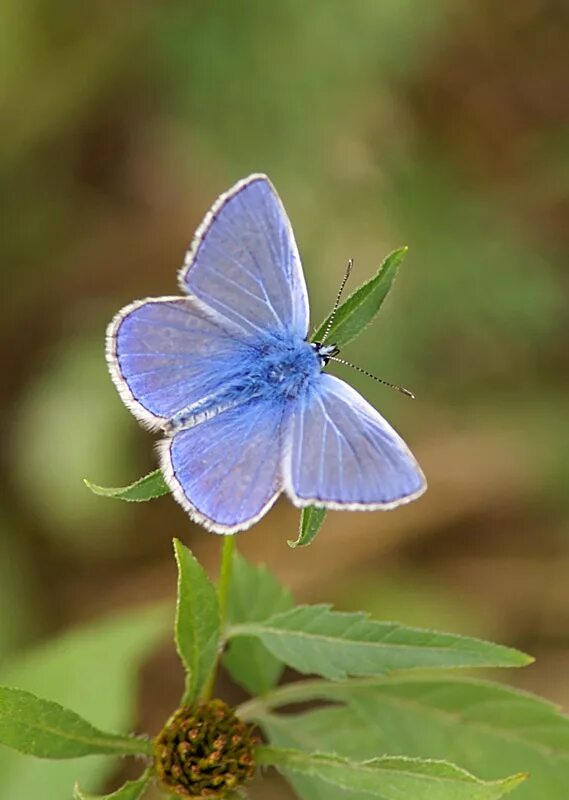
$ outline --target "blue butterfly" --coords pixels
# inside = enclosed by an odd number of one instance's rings
[[[144,299],[124,307],[115,317],[107,330],[107,358],[112,378],[125,404],[144,425],[167,434],[159,445],[160,466],[175,498],[196,522],[217,533],[231,534],[249,527],[266,514],[283,490],[296,506],[318,505],[333,509],[388,510],[421,496],[427,486],[422,471],[404,442],[376,410],[345,382],[323,371],[335,346],[307,342],[310,307],[298,249],[283,204],[266,175],[253,174],[219,197],[198,229],[178,278],[183,295]]]

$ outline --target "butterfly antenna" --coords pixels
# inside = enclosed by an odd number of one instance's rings
[[[335,316],[338,309],[342,294],[353,267],[353,259],[350,258],[347,263],[347,267],[338,292],[336,298],[334,305],[325,330],[320,343],[323,343],[326,339],[331,331]]]
[[[409,390],[402,386],[390,382],[376,376],[364,369],[348,361],[331,355],[327,360],[339,363],[352,368],[382,384],[394,389],[415,400],[415,395]]]

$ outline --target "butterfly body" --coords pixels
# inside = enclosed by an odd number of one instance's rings
[[[107,356],[111,374],[124,402],[143,423],[166,434],[158,449],[164,476],[175,497],[193,518],[215,532],[230,534],[245,529],[262,517],[283,490],[297,506],[316,504],[334,508],[366,510],[394,508],[421,495],[426,485],[421,471],[407,447],[387,422],[346,383],[322,371],[339,350],[332,344],[308,343],[308,299],[298,252],[290,224],[278,195],[265,176],[255,175],[240,182],[218,200],[198,230],[179,278],[185,296],[154,298],[135,302],[120,311],[107,329]]]
[[[297,337],[286,339],[278,337],[274,339],[261,348],[256,362],[251,366],[250,377],[252,382],[257,388],[259,396],[265,395],[275,400],[279,399],[284,402],[296,400],[320,375],[321,365],[318,356],[314,348],[307,342]]]
[[[276,403],[294,401],[317,379],[324,363],[314,346],[296,336],[283,337],[277,333],[243,348],[240,354],[235,356],[235,375],[227,375],[225,385],[216,392],[187,405],[164,423],[164,430],[170,432],[192,426],[224,410],[242,405],[253,399]]]

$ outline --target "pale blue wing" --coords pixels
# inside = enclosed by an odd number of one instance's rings
[[[107,334],[107,358],[113,379],[126,405],[143,422],[151,427],[160,427],[187,408],[187,418],[192,415],[191,409],[214,410],[220,398],[242,369],[242,362],[254,352],[247,342],[247,335],[205,307],[195,298],[169,298],[165,297],[136,302],[121,310],[110,325]]]
[[[213,531],[227,534],[248,528],[266,513],[282,490],[281,473],[284,404],[280,402],[272,404],[266,401],[253,400],[238,408],[227,410],[192,427],[178,431],[160,445],[160,460],[166,481],[175,497],[193,519]]]
[[[425,478],[409,449],[385,419],[352,388],[341,380],[328,374],[322,374],[292,411],[289,426],[289,452],[285,462],[285,479],[287,492],[297,505],[321,504],[331,508],[361,510],[390,509],[418,497],[426,488]]]
[[[252,334],[271,332],[294,333],[305,339],[308,330],[309,316],[307,292],[300,259],[291,226],[281,201],[267,177],[263,175],[253,175],[236,184],[232,189],[218,199],[200,226],[180,274],[180,283],[183,289],[201,299],[211,307]]]

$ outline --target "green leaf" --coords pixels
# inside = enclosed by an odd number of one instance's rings
[[[407,247],[402,247],[387,256],[374,276],[355,291],[338,309],[327,338],[332,343],[342,347],[354,339],[371,322],[378,312],[394,281],[398,268],[408,249]],[[321,341],[330,319],[330,314],[311,337],[311,341]]]
[[[292,596],[263,565],[255,566],[235,552],[229,593],[228,620],[230,624],[263,621],[273,614],[290,609],[295,604]],[[263,644],[255,638],[242,637],[232,641],[224,658],[224,664],[234,679],[253,695],[265,694],[278,682],[284,666],[281,661],[267,651]]]
[[[300,520],[299,533],[297,539],[288,541],[289,546],[293,548],[310,545],[316,537],[324,521],[326,514],[326,508],[315,506],[309,506],[302,509]]]
[[[95,484],[84,478],[85,485],[94,493],[101,496],[114,498],[132,502],[141,502],[150,500],[167,494],[170,490],[165,482],[161,471],[157,469],[127,486],[123,487],[103,487]]]
[[[280,714],[267,711],[261,714],[250,715],[238,709],[240,720],[255,721],[262,726],[269,742],[279,747],[301,749],[307,752],[315,752],[319,750],[334,752],[347,758],[363,760],[375,757],[379,753],[384,754],[384,750],[379,750],[377,741],[351,706],[334,705],[300,713],[288,713]],[[325,684],[332,690],[336,687],[343,687],[345,683],[336,683],[330,684],[324,681],[309,681],[313,683]],[[388,749],[385,754],[401,754],[402,750],[395,753]],[[310,682],[301,680],[298,685]],[[274,694],[281,693],[278,689]],[[340,694],[340,703],[343,698]],[[292,703],[297,701],[291,698]]]
[[[167,630],[170,616],[166,603],[161,605],[111,616],[70,630],[34,647],[3,664],[0,670],[1,684],[14,685],[50,699],[74,711],[102,730],[131,731],[135,721],[140,665]],[[70,797],[72,784],[79,778],[93,787],[102,788],[104,780],[116,770],[117,760],[106,756],[92,756],[80,762],[37,760],[0,746],[1,796],[15,800],[39,797],[51,800]]]
[[[272,742],[280,746],[329,750],[349,758],[369,758],[379,753],[434,758],[448,758],[468,770],[489,779],[525,770],[532,778],[518,790],[519,800],[557,800],[565,795],[569,780],[569,717],[563,715],[556,706],[530,694],[491,682],[468,679],[422,679],[406,677],[383,680],[357,680],[340,683],[312,680],[278,688],[263,700],[266,708],[318,699],[349,703],[349,707],[334,707],[298,715],[246,714],[246,703],[238,713],[244,718],[258,718]]]
[[[480,748],[491,736],[494,747],[515,742],[521,746],[529,746],[547,754],[549,759],[569,759],[569,717],[562,715],[554,705],[537,697],[497,684],[472,680],[426,680],[398,680],[373,687],[363,688],[350,696],[350,704],[370,726],[377,728],[377,712],[382,716],[382,731],[391,707],[399,710],[413,708],[415,718],[423,715],[443,721],[447,732],[445,750],[451,749],[459,737],[463,749],[467,739],[472,739],[472,750]],[[416,742],[408,741],[409,745],[416,746]]]
[[[314,779],[350,792],[356,792],[383,800],[401,800],[406,797],[415,800],[498,800],[522,782],[526,776],[522,774],[495,781],[483,781],[447,762],[394,757],[384,757],[363,761],[350,761],[340,756],[320,753],[306,753],[299,750],[261,747],[256,750],[256,763],[275,766],[286,774],[290,772]]]
[[[186,690],[182,701],[188,705],[198,700],[216,664],[220,638],[220,617],[217,593],[207,574],[188,548],[175,539],[174,546],[178,569],[178,581],[175,632],[175,640],[178,652],[186,670]]]
[[[0,686],[0,742],[21,752],[44,758],[61,759],[74,758],[95,754],[112,754],[119,755],[148,754],[152,752],[151,744],[145,740],[100,731],[74,712],[54,702],[40,698],[24,690]]]
[[[344,707],[332,707],[306,713],[285,715],[265,714],[258,719],[270,744],[278,747],[299,749],[311,753],[325,750],[357,760],[372,758],[383,752],[376,749],[370,751],[368,731],[351,709]],[[334,787],[317,779],[303,776],[291,772],[287,777],[300,797],[306,800],[354,800],[353,793]],[[335,737],[338,741],[337,745],[332,742]],[[350,753],[345,752],[349,746]]]
[[[304,605],[272,617],[263,623],[244,623],[229,630],[229,636],[254,636],[261,640],[270,652],[285,663],[302,673],[316,673],[334,681],[350,676],[376,675],[394,670],[466,667],[510,667],[526,665],[532,661],[530,657],[516,650],[471,638],[372,620],[362,613],[347,613],[332,611],[328,605]]]
[[[75,784],[73,796],[73,800],[139,800],[142,796],[151,781],[151,777],[148,773],[137,781],[128,781],[116,791],[106,795],[96,795],[82,791],[78,783]]]

